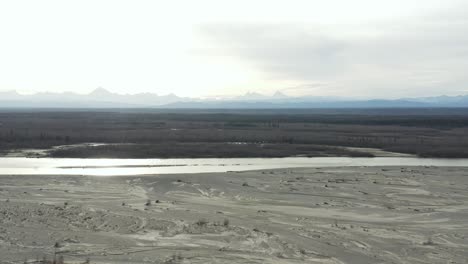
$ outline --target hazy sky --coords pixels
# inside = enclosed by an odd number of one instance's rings
[[[175,93],[182,96],[221,96],[245,93],[249,91],[270,94],[278,90],[290,95],[342,96],[361,97],[394,97],[468,94],[468,0],[325,0],[203,1],[113,0],[47,1],[0,0],[0,91],[17,90],[24,93],[43,91],[86,93],[100,86],[114,92],[123,93],[151,92],[160,94]]]

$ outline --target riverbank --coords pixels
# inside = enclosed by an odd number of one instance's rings
[[[159,145],[100,143],[88,143],[56,146],[44,149],[16,149],[7,151],[0,153],[0,157],[17,158],[89,158],[128,159],[140,159],[159,158],[163,159],[206,158],[274,158],[297,157],[417,157],[416,155],[404,153],[393,152],[375,148],[344,147],[336,146],[319,145],[275,144],[258,143],[254,144],[242,142],[232,142],[230,143],[213,143],[203,144],[199,143],[185,144],[180,144],[176,143]],[[194,153],[193,149],[198,151]]]
[[[43,149],[15,149],[4,152],[3,157],[23,157],[42,158],[46,157],[55,158],[116,158],[120,159],[177,158],[251,158],[258,157],[269,158],[290,157],[294,156],[311,157],[374,157],[374,151],[369,149],[349,148],[335,146],[319,145],[297,144],[279,144],[257,143],[238,142],[216,143],[186,143],[168,142],[170,143],[146,144],[136,144],[96,143],[89,143],[66,145],[61,145]],[[385,150],[377,153],[378,154],[385,153]]]
[[[21,263],[46,256],[51,258],[55,251],[71,263],[84,262],[88,257],[91,263],[334,263],[360,264],[373,263],[463,263],[468,257],[468,241],[465,235],[468,231],[468,169],[464,167],[344,167],[288,169],[222,173],[183,174],[123,177],[51,176],[42,175],[1,176],[0,201],[0,215],[2,222],[0,229],[0,255],[3,263]]]

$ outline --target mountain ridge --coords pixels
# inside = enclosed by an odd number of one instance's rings
[[[103,88],[99,87],[87,94],[79,94],[72,92],[62,92],[58,93],[48,92],[41,92],[33,94],[21,94],[14,90],[0,92],[0,107],[64,107],[74,108],[78,107],[91,108],[110,108],[114,107],[129,108],[199,108],[313,108],[381,108],[424,107],[468,107],[468,95],[449,96],[445,95],[429,97],[419,97],[395,99],[356,99],[340,97],[312,96],[293,97],[278,91],[271,95],[266,95],[255,92],[247,92],[246,94],[230,98],[218,99],[207,99],[180,97],[172,93],[164,95],[159,95],[155,93],[118,94]]]

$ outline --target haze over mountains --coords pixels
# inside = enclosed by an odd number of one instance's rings
[[[408,98],[396,99],[381,99],[359,100],[346,98],[310,96],[296,97],[288,96],[280,92],[269,95],[251,92],[235,97],[219,99],[207,99],[180,97],[174,94],[158,95],[153,93],[121,94],[113,93],[103,88],[98,88],[87,94],[79,94],[71,92],[57,93],[44,92],[28,95],[24,95],[14,91],[0,92],[0,107],[5,108],[410,108],[433,107],[468,107],[468,95]]]

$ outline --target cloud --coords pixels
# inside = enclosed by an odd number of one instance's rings
[[[260,70],[266,78],[275,81],[293,80],[301,83],[325,82],[330,91],[349,94],[356,91],[362,94],[395,96],[424,94],[452,94],[467,89],[468,78],[465,73],[468,67],[468,15],[461,13],[458,7],[418,17],[412,17],[395,21],[349,25],[289,24],[264,23],[260,24],[213,24],[203,25],[200,30],[202,34],[216,49],[218,54],[235,57]]]
[[[343,65],[341,54],[346,48],[346,43],[340,40],[311,29],[296,25],[284,25],[264,24],[260,25],[250,24],[233,24],[229,25],[223,24],[215,24],[213,25],[205,25],[202,29],[202,33],[221,47],[218,52],[230,54],[244,59],[263,70],[268,76],[268,78],[277,79],[299,78],[302,79],[332,75],[341,70],[339,66]]]

